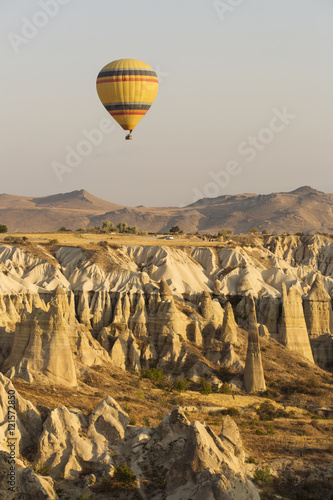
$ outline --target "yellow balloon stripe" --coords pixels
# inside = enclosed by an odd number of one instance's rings
[[[156,74],[150,66],[144,62],[132,59],[121,59],[113,62],[105,66],[98,75],[97,82],[97,91],[102,103],[111,115],[123,129],[132,131],[147,112],[154,101],[158,91],[158,79]]]

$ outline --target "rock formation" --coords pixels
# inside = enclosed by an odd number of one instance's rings
[[[34,373],[42,373],[55,383],[58,383],[70,386],[75,386],[77,382],[73,356],[70,344],[69,333],[69,326],[64,320],[60,303],[56,296],[51,303],[48,312],[42,309],[34,308],[31,313],[27,312],[23,314],[22,319],[15,332],[14,341],[10,356],[6,359],[2,370],[10,377],[19,377],[31,383],[34,379]],[[61,351],[62,355],[58,356]]]
[[[165,481],[166,486],[163,498],[180,498],[198,500],[205,498],[218,499],[259,500],[258,492],[251,482],[247,479],[243,463],[242,449],[239,442],[233,443],[233,436],[230,440],[223,435],[218,438],[210,428],[199,422],[191,424],[187,419],[181,408],[176,407],[170,415],[165,416],[160,425],[150,433],[145,433],[144,440],[142,430],[133,430],[131,434],[131,446],[136,455],[135,469],[141,485],[147,470],[155,478],[153,491],[150,498],[162,498],[161,484]]]
[[[12,465],[9,453],[0,450],[0,496],[1,500],[25,499],[48,500],[58,500],[58,495],[55,493],[53,480],[49,477],[42,477],[37,475],[30,467],[24,468],[23,462],[21,465],[22,469]],[[15,467],[15,481],[13,480],[14,476],[10,476],[12,471],[11,467]],[[14,489],[9,491],[9,487]]]
[[[199,500],[208,495],[212,498],[259,500],[259,496],[254,486],[247,478],[244,463],[244,452],[237,427],[231,419],[227,418],[218,437],[207,427],[198,422],[191,424],[178,406],[166,417],[156,429],[130,427],[124,435],[124,430],[128,424],[128,418],[110,397],[99,405],[89,419],[69,412],[66,408],[61,407],[53,411],[44,425],[44,430],[39,443],[39,461],[51,465],[52,476],[56,476],[61,470],[66,478],[77,478],[82,470],[82,465],[88,462],[91,469],[98,471],[107,471],[127,454],[131,455],[131,466],[138,479],[140,489],[145,496],[145,476],[155,477],[149,491],[150,498],[182,498]],[[110,448],[119,452],[119,460],[111,456]],[[62,451],[66,442],[66,456]]]
[[[244,372],[244,384],[246,392],[265,391],[266,387],[261,357],[260,346],[259,333],[256,314],[254,301],[252,297],[249,298],[249,329],[247,353]]]
[[[161,359],[174,358],[176,343],[170,340],[174,334],[183,339],[184,347],[178,363],[187,362],[185,376],[192,371],[189,360],[195,364],[198,360],[188,356],[187,343],[202,348],[209,361],[217,365],[242,366],[237,354],[237,327],[230,302],[237,305],[235,309],[238,325],[247,330],[249,313],[247,297],[251,293],[256,299],[257,314],[263,336],[275,339],[325,368],[333,364],[331,324],[333,320],[329,295],[333,293],[333,245],[331,240],[320,236],[310,237],[271,237],[267,238],[255,248],[226,242],[218,252],[212,248],[184,248],[137,246],[100,247],[104,257],[100,260],[81,248],[59,247],[55,258],[40,246],[37,251],[46,258],[33,258],[27,249],[6,245],[0,246],[0,368],[10,376],[18,375],[31,382],[37,372],[41,372],[51,380],[72,386],[76,384],[76,376],[87,366],[113,361],[116,365],[128,370],[155,367]],[[53,354],[60,345],[64,347],[64,358],[57,360]],[[313,358],[305,326],[301,295],[303,295],[306,326],[310,336]],[[109,263],[107,269],[102,266],[103,259]],[[225,304],[225,313],[220,304]]]
[[[36,444],[41,433],[42,429],[42,419],[37,410],[31,402],[22,398],[15,388],[10,380],[0,373],[0,450],[8,451],[7,440],[10,436],[9,431],[10,431],[8,417],[8,394],[15,394],[15,403],[16,415],[15,438],[18,452],[22,453],[28,448]]]
[[[228,301],[225,311],[220,339],[222,342],[227,343],[234,345],[238,344],[237,330],[237,326],[231,304]]]
[[[9,377],[20,377],[28,382],[32,382],[37,374],[48,378],[52,383],[70,386],[75,386],[77,382],[76,368],[79,363],[89,366],[111,360],[101,346],[84,326],[78,324],[75,317],[74,303],[70,296],[69,301],[64,291],[58,288],[48,306],[36,304],[31,310],[27,304],[23,311],[21,321],[16,328],[10,354],[5,360],[1,371]]]
[[[282,285],[282,314],[280,330],[280,342],[289,349],[300,354],[312,362],[314,362],[309,339],[302,305],[302,298],[298,291],[292,285],[288,292],[284,282]]]
[[[332,314],[331,299],[325,288],[323,281],[318,274],[309,293],[304,300],[304,310],[306,323],[310,339],[316,338],[331,332],[330,326]]]
[[[50,475],[55,478],[60,472],[65,478],[70,479],[78,478],[83,468],[84,464],[88,462],[98,470],[105,469],[113,465],[112,451],[124,437],[125,429],[129,422],[128,416],[111,397],[107,397],[96,408],[89,418],[79,413],[69,410],[65,407],[61,406],[52,411],[44,424],[36,458],[36,464],[45,464],[51,468]]]

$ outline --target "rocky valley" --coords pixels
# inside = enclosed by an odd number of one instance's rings
[[[333,239],[321,235],[289,236],[235,236],[226,241],[209,245],[125,245],[105,237],[102,241],[73,246],[58,243],[4,242],[0,247],[0,461],[0,491],[3,499],[89,499],[119,498],[157,500],[245,499],[273,498],[330,500],[333,487],[333,403],[332,399],[333,339]],[[16,493],[8,491],[10,422],[7,409],[8,395],[16,393],[16,421],[15,440],[17,462]]]

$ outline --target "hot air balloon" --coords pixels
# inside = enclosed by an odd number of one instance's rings
[[[128,140],[132,139],[132,131],[150,108],[156,97],[158,90],[158,79],[154,70],[147,64],[141,61],[133,59],[121,59],[112,62],[104,67],[100,72],[97,78],[97,91],[100,99],[105,108],[123,129],[130,131],[126,138]]]

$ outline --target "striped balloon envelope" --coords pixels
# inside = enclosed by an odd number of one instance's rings
[[[104,67],[100,72],[97,78],[97,91],[100,99],[105,108],[123,129],[131,132],[125,139],[132,139],[131,133],[138,123],[148,111],[155,100],[158,90],[158,79],[154,70],[147,64],[141,61],[133,59],[120,59],[112,62]]]

